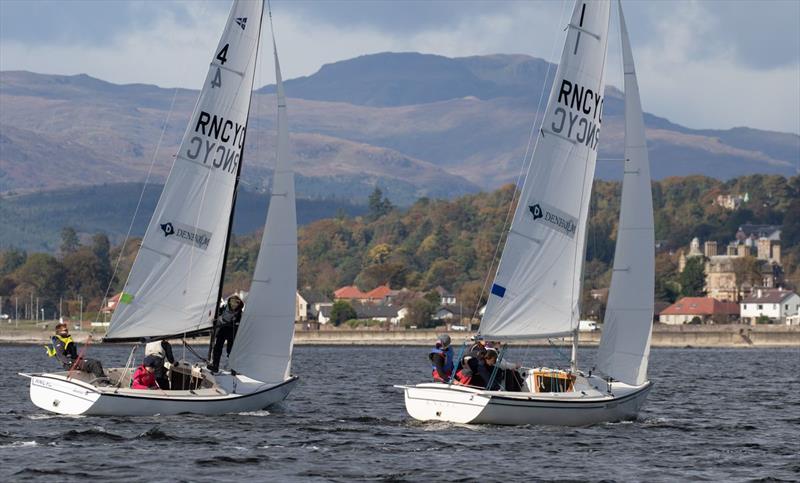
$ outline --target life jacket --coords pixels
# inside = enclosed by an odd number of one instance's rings
[[[432,362],[434,355],[440,355],[445,358],[444,371],[447,378],[449,380],[453,371],[453,352],[449,346],[447,350],[443,350],[439,348],[433,348],[428,355]],[[432,363],[432,375],[435,382],[447,382],[440,377],[437,370],[436,365]]]
[[[464,370],[463,369],[456,372],[455,379],[461,384],[466,385],[470,385],[472,380],[472,375],[470,374],[469,376],[464,374]]]
[[[51,338],[51,345],[46,345],[44,346],[46,350],[49,357],[54,357],[57,355],[55,339],[57,339],[64,344],[64,350],[66,355],[69,344],[73,343],[72,336],[62,337],[56,334]]]

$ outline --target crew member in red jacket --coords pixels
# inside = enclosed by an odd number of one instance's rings
[[[152,356],[146,356],[143,361],[142,365],[138,367],[133,376],[132,385],[132,389],[159,389],[154,373],[158,364],[156,359]]]

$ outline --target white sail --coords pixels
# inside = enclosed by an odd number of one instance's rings
[[[207,76],[170,173],[115,312],[107,335],[107,339],[117,339],[160,336],[185,333],[210,326],[215,311],[236,183],[239,174],[252,88],[263,6],[261,1],[235,0],[218,46],[214,53]]]
[[[610,5],[609,0],[591,1],[578,0],[575,6],[568,29],[564,48],[543,121],[542,127],[492,288],[480,330],[485,337],[496,339],[554,336],[568,333],[576,327],[579,319],[578,307],[584,254],[586,222],[601,125]]]
[[[288,155],[288,134],[286,101],[273,31],[273,40],[276,74],[277,98],[277,160],[269,208],[253,279],[246,306],[231,356],[231,369],[255,379],[266,382],[281,382],[289,377],[294,328],[297,279],[297,231],[293,164]]]
[[[612,277],[601,342],[598,350],[596,366],[601,373],[628,384],[639,385],[646,381],[654,305],[654,227],[650,171],[639,91],[628,34],[620,3],[619,17],[622,42],[625,100],[625,156],[620,215]]]

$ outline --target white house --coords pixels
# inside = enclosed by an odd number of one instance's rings
[[[789,324],[795,319],[789,318],[800,313],[800,296],[792,291],[780,289],[767,290],[765,289],[756,289],[750,296],[743,298],[740,304],[740,316],[743,322],[748,322],[754,325],[760,317],[769,317],[770,323]]]
[[[355,310],[357,315],[357,320],[376,320],[382,322],[388,322],[394,325],[398,325],[408,314],[408,309],[400,306],[386,305],[356,304],[351,304]],[[317,318],[317,320],[322,326],[330,322],[332,306],[326,305],[320,307]]]

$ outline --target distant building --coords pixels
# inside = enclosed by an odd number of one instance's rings
[[[662,311],[659,315],[659,321],[665,324],[678,325],[690,323],[697,318],[702,324],[715,323],[726,323],[734,321],[739,316],[739,308],[738,304],[732,302],[722,301],[706,297],[684,297],[679,300]]]
[[[100,309],[100,313],[105,314],[113,314],[114,311],[119,302],[122,292],[121,292],[106,300],[106,305]]]
[[[449,305],[444,305],[437,308],[431,319],[449,322],[456,318],[460,318],[459,309],[457,306]]]
[[[350,303],[357,314],[356,320],[374,320],[382,322],[387,322],[393,325],[397,325],[408,315],[408,310],[404,307],[393,305],[362,303]],[[322,306],[319,311],[317,320],[322,326],[330,322],[332,306]]]
[[[704,256],[700,249],[700,240],[696,237],[690,242],[690,248],[689,253],[685,255],[683,251],[680,252],[679,257],[679,272],[683,272],[685,268],[687,262],[689,258],[698,257]]]
[[[747,203],[749,200],[749,194],[745,193],[744,195],[718,195],[714,200],[713,204],[719,206],[728,210],[735,210],[739,208],[743,203]]]
[[[321,306],[332,306],[332,303],[324,293],[313,290],[305,289],[297,292],[296,322],[300,322],[310,320],[317,320],[319,311]]]
[[[751,324],[756,324],[759,318],[764,317],[768,318],[771,323],[787,324],[793,321],[792,317],[800,314],[800,296],[791,291],[780,289],[775,290],[757,289],[747,297],[743,298],[740,304],[742,321]]]
[[[386,284],[364,293],[357,286],[347,286],[337,289],[334,293],[335,300],[344,300],[361,303],[385,304],[391,302],[392,297],[399,292],[391,290],[390,286]]]
[[[455,305],[457,302],[456,296],[445,289],[441,286],[437,286],[434,290],[439,294],[440,298],[440,304],[444,306],[449,305]]]
[[[370,303],[384,303],[388,302],[393,292],[390,288],[388,284],[384,284],[366,293],[364,300]]]
[[[595,300],[606,301],[608,297],[609,289],[607,288],[601,288],[599,289],[594,289],[590,290],[590,297]]]
[[[334,296],[335,300],[362,300],[366,298],[366,294],[360,290],[357,286],[353,285],[354,286],[348,286],[342,287],[334,291]]]

